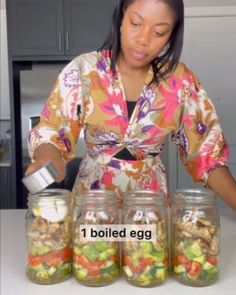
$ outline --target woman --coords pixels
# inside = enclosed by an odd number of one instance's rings
[[[182,0],[124,0],[118,2],[113,15],[113,24],[110,36],[99,51],[80,55],[67,65],[59,76],[54,89],[42,111],[40,124],[29,133],[30,152],[33,162],[28,168],[27,175],[50,159],[60,172],[59,181],[65,177],[65,163],[75,156],[75,147],[80,131],[84,128],[87,151],[82,161],[74,187],[74,194],[89,189],[105,189],[115,191],[121,200],[126,191],[137,189],[146,189],[163,190],[167,195],[167,188],[165,170],[160,159],[160,154],[169,135],[178,146],[184,164],[194,181],[199,182],[209,187],[221,196],[232,208],[236,209],[236,184],[227,167],[228,149],[214,108],[206,93],[193,73],[183,64],[179,62],[183,40],[183,24],[184,20]]]

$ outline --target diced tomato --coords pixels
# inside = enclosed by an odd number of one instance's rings
[[[57,251],[53,251],[49,252],[42,256],[44,260],[44,262],[47,262],[51,260],[55,259],[59,257]]]
[[[195,261],[193,261],[192,264],[190,271],[188,273],[189,276],[193,278],[197,278],[201,271],[202,267],[200,263]]]
[[[98,276],[100,273],[100,266],[96,264],[93,263],[92,262],[88,268],[88,271],[89,275],[94,276]]]
[[[113,255],[108,258],[110,259],[114,262],[118,262],[119,260],[118,255]]]
[[[104,264],[104,260],[95,259],[97,260],[94,261],[90,263],[96,265],[99,267],[100,267]]]
[[[213,256],[209,256],[211,257],[207,257],[206,261],[207,259],[207,263],[208,262],[213,265],[216,266],[218,265],[218,261],[217,257]]]
[[[140,262],[141,265],[144,269],[146,266],[150,266],[153,265],[153,261],[154,262],[152,258],[143,258]]]
[[[163,262],[165,266],[168,266],[169,264],[169,259],[168,255],[165,255]]]
[[[59,257],[54,257],[56,258],[52,258],[45,262],[49,263],[47,264],[54,267],[57,267],[63,263],[63,260]]]
[[[86,268],[90,267],[91,263],[84,255],[75,255],[75,259],[76,263],[84,267],[85,268]]]
[[[43,258],[42,256],[38,256],[28,255],[28,262],[31,266],[35,266],[40,264],[43,263]]]
[[[60,256],[63,261],[68,261],[72,260],[73,255],[73,251],[71,248],[67,247],[64,247],[66,248],[61,249],[58,254],[59,258]]]
[[[125,256],[123,260],[124,265],[126,266],[126,265],[130,267],[131,265],[132,267],[133,262],[132,264],[132,260],[130,256]]]
[[[133,272],[137,274],[138,273],[142,272],[145,267],[140,263],[136,265],[132,264],[130,267]]]
[[[188,258],[184,255],[177,255],[179,256],[175,257],[175,262],[176,266],[180,264],[184,265],[184,266],[188,272],[191,268],[191,264],[192,264],[190,260],[188,260]]]

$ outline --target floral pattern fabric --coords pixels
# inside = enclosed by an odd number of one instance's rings
[[[173,73],[165,80],[161,81],[158,85],[149,83],[152,78],[152,70],[150,69],[145,82],[130,119],[128,117],[126,98],[118,67],[113,75],[110,69],[110,51],[86,53],[77,57],[66,66],[60,74],[54,88],[42,110],[40,122],[29,134],[29,148],[31,157],[33,158],[34,150],[41,144],[46,142],[55,145],[61,152],[64,158],[68,161],[76,156],[76,146],[81,130],[84,129],[84,138],[86,145],[86,152],[80,166],[74,188],[74,193],[79,193],[89,189],[105,189],[115,191],[121,199],[127,191],[137,189],[148,189],[161,190],[167,193],[167,187],[165,169],[160,158],[162,150],[169,136],[177,144],[182,161],[195,182],[206,183],[209,173],[217,167],[227,165],[228,155],[228,148],[223,135],[216,112],[204,89],[193,73],[184,64],[179,63]],[[114,155],[126,147],[137,160],[133,161],[117,159]]]

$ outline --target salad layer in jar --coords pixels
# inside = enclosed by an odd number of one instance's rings
[[[90,286],[103,286],[114,282],[118,278],[120,273],[119,258],[119,243],[112,241],[104,241],[100,240],[96,241],[86,241],[80,239],[80,222],[77,222],[74,227],[74,236],[73,240],[74,248],[73,271],[73,275],[76,280],[83,284]],[[110,224],[114,223],[114,219],[104,212],[92,212],[92,218],[85,211],[83,216],[77,221],[82,220],[84,224],[95,225]]]
[[[179,221],[173,225],[174,242],[173,243],[173,275],[182,283],[193,286],[204,286],[212,284],[217,280],[219,273],[218,263],[219,259],[218,255],[219,253],[219,243],[217,235],[217,227],[211,221],[204,218],[199,218],[193,221]]]
[[[140,287],[149,287],[156,286],[161,284],[167,279],[168,273],[168,246],[167,225],[165,219],[162,218],[158,212],[144,212],[141,220],[137,221],[133,221],[133,224],[156,224],[156,232],[157,236],[155,241],[130,241],[122,242],[122,257],[123,265],[122,263],[123,274],[124,278],[131,284]]]
[[[55,202],[54,204],[46,207],[40,203],[32,209],[32,212],[28,211],[26,218],[26,230],[28,246],[28,259],[26,271],[27,277],[33,282],[41,284],[51,284],[61,282],[70,276],[72,271],[72,263],[73,253],[71,243],[71,218],[70,218],[67,206]]]

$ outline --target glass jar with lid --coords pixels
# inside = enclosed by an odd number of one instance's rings
[[[28,209],[26,215],[26,224],[27,252],[28,260],[26,268],[26,274],[29,280],[39,284],[49,284],[58,283],[68,278],[72,272],[72,262],[73,256],[72,249],[71,206],[71,200],[70,191],[59,189],[46,189],[34,194],[29,194],[28,199]]]
[[[73,275],[76,280],[84,285],[93,286],[103,286],[113,283],[118,278],[120,273],[119,254],[119,242],[113,240],[105,239],[100,235],[93,239],[86,226],[90,226],[90,230],[96,231],[97,226],[100,226],[99,231],[106,233],[106,227],[118,224],[117,198],[115,193],[102,190],[91,190],[75,197],[73,220],[73,244],[74,248],[73,271]],[[82,231],[82,227],[85,229]]]
[[[213,284],[217,280],[219,273],[219,215],[216,206],[216,199],[213,191],[202,189],[180,189],[175,192],[174,196],[172,212],[172,269],[174,277],[181,283],[192,286],[205,286]]]
[[[128,194],[124,197],[123,220],[123,224],[129,224],[137,226],[142,225],[154,225],[155,233],[155,239],[153,240],[144,239],[145,234],[136,241],[129,240],[122,242],[122,265],[123,275],[127,282],[138,287],[151,287],[160,285],[167,279],[169,266],[168,259],[169,255],[168,246],[168,216],[166,206],[166,198],[164,193],[155,191],[141,190],[143,191],[135,191]]]

